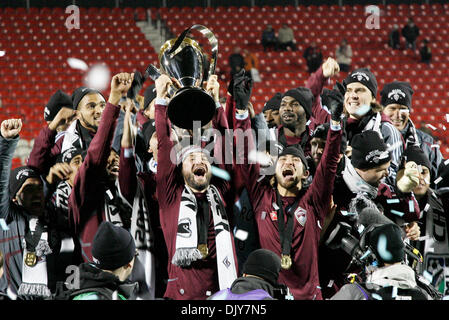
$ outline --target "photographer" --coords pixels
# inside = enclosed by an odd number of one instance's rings
[[[426,292],[419,287],[416,281],[416,276],[414,270],[410,267],[402,263],[404,259],[404,243],[401,236],[401,228],[395,224],[391,223],[376,227],[365,235],[365,240],[371,251],[376,257],[380,267],[367,275],[365,283],[352,283],[344,285],[335,295],[331,297],[331,300],[369,300],[373,299],[382,300],[431,300]]]
[[[281,287],[277,282],[281,266],[281,259],[273,252],[266,249],[258,249],[253,251],[248,257],[243,267],[243,274],[233,282],[230,288],[219,291],[209,298],[207,300],[269,300],[276,299]]]

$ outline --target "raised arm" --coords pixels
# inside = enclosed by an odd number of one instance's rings
[[[166,201],[170,203],[170,199],[174,196],[176,181],[176,167],[175,158],[172,159],[171,154],[175,157],[174,144],[170,139],[171,133],[171,124],[168,118],[167,112],[168,98],[167,100],[168,88],[173,83],[167,75],[161,75],[155,82],[156,90],[157,94],[155,104],[155,122],[158,145],[158,166],[156,176],[157,187],[156,190],[158,201],[162,202]]]
[[[133,143],[131,129],[131,113],[136,110],[133,100],[127,99],[125,106],[125,113],[123,127],[123,132],[121,142],[121,146],[119,175],[118,179],[119,179],[120,192],[131,205],[132,205],[137,188],[137,170],[134,156]]]
[[[9,194],[9,181],[12,162],[13,155],[19,140],[19,134],[22,127],[22,123],[21,119],[8,119],[10,120],[5,120],[1,123],[0,132],[0,218],[6,219],[9,212],[10,203]]]
[[[339,159],[342,135],[341,122],[341,117],[343,110],[343,102],[334,100],[330,105],[331,119],[330,128],[328,132],[327,140],[323,154],[310,187],[305,196],[305,200],[309,202],[316,210],[317,215],[317,219],[323,221],[326,216],[329,212],[329,208],[333,191],[334,182]]]
[[[50,169],[50,168],[56,161],[57,154],[55,150],[56,150],[55,138],[57,134],[56,128],[63,122],[70,123],[76,115],[76,111],[72,109],[63,107],[57,114],[54,119],[50,122],[48,126],[42,129],[34,142],[33,148],[27,161],[27,165],[34,168],[39,171],[41,175],[46,175]]]
[[[312,115],[315,120],[318,124],[330,121],[330,116],[329,112],[322,108],[322,102],[320,96],[325,85],[330,82],[328,80],[339,72],[339,66],[336,60],[330,57],[322,64],[322,65],[318,70],[311,74],[306,83],[306,87],[310,89],[314,97],[314,102],[312,106]]]
[[[98,172],[105,170],[110,151],[116,123],[120,110],[118,106],[121,96],[126,94],[132,82],[132,74],[120,73],[113,77],[111,83],[111,91],[108,102],[102,115],[99,127],[88,149],[86,157],[76,176],[73,189],[69,198],[69,215],[76,226],[83,223],[90,215],[97,205],[98,197],[102,196],[101,182],[98,178]]]

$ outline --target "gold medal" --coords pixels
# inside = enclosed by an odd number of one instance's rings
[[[27,252],[25,259],[25,264],[29,267],[33,267],[35,266],[37,262],[37,258],[35,252]]]
[[[281,257],[281,267],[286,270],[290,269],[291,265],[292,265],[292,261],[290,255],[286,255],[282,254]]]
[[[198,250],[199,250],[201,254],[203,259],[207,257],[208,253],[208,249],[207,244],[199,244],[198,246]]]

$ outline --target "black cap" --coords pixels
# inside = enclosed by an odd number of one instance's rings
[[[294,145],[290,145],[283,149],[279,155],[279,157],[286,155],[292,155],[300,158],[303,163],[305,170],[308,170],[308,163],[303,150],[300,145],[296,144]]]
[[[27,166],[24,166],[16,168],[10,172],[9,189],[10,199],[13,199],[24,183],[28,178],[40,178],[38,171],[31,167]]]
[[[360,68],[351,72],[343,82],[345,89],[347,85],[351,83],[358,82],[366,86],[371,92],[374,98],[375,97],[377,96],[377,92],[378,86],[376,78],[372,72],[367,68]]]
[[[86,87],[80,87],[76,89],[75,90],[72,94],[71,100],[72,100],[73,109],[77,110],[79,103],[85,95],[93,93],[95,93],[99,94],[104,98],[103,94],[99,91],[95,89],[93,89]]]
[[[361,169],[369,169],[374,168],[390,161],[391,157],[386,144],[377,132],[372,130],[367,130],[354,136],[351,142],[352,152],[351,160],[351,164],[356,168]]]
[[[154,84],[152,85],[151,85],[145,90],[144,95],[144,101],[143,110],[147,109],[150,104],[156,97],[156,89]]]
[[[306,117],[308,121],[312,115],[312,107],[314,99],[313,93],[312,93],[310,89],[303,87],[299,87],[297,88],[291,89],[284,93],[282,97],[288,96],[292,97],[300,103],[300,104],[304,109],[306,113]]]
[[[394,263],[401,262],[404,258],[404,243],[401,236],[401,230],[399,226],[393,223],[389,223],[377,227],[367,235],[367,244],[373,249],[376,256],[380,262],[385,263]]]
[[[271,284],[276,286],[281,266],[281,262],[280,257],[273,252],[269,250],[265,249],[258,249],[251,252],[248,257],[243,266],[243,273],[250,275],[254,275],[263,278]]]
[[[406,106],[411,109],[412,103],[412,96],[414,92],[411,87],[410,83],[406,82],[395,81],[387,84],[386,83],[381,92],[381,103],[384,107],[390,104],[397,104]]]
[[[409,145],[404,151],[402,155],[403,159],[407,162],[413,161],[414,162],[418,165],[424,166],[428,168],[431,172],[432,167],[430,161],[428,157],[423,151],[420,147],[413,145]],[[403,164],[401,164],[401,167],[403,167]]]
[[[318,138],[323,140],[327,140],[328,132],[330,127],[330,123],[322,123],[324,124],[319,124],[314,130],[311,135],[311,138]],[[342,139],[341,140],[340,153],[345,154],[346,148],[347,148],[347,144],[346,133],[343,131]]]
[[[85,158],[87,154],[87,150],[80,148],[72,147],[68,149],[67,149],[61,154],[60,155],[58,159],[58,162],[70,163],[71,160],[78,155],[81,155],[83,160]]]
[[[150,119],[144,123],[142,127],[142,133],[144,140],[144,142],[147,149],[149,147],[149,143],[154,132],[156,132],[155,121],[155,120]]]
[[[134,239],[128,231],[121,227],[113,225],[111,222],[104,221],[100,225],[93,240],[92,249],[92,254],[95,262],[100,269],[109,270],[115,270],[128,264],[134,258],[136,250]]]
[[[280,105],[282,97],[282,94],[278,92],[273,96],[273,97],[266,102],[262,110],[262,112],[264,112],[268,110],[279,110]]]
[[[61,108],[66,107],[71,109],[73,108],[72,103],[71,97],[67,94],[60,90],[57,90],[51,97],[44,109],[44,117],[45,121],[52,121]]]

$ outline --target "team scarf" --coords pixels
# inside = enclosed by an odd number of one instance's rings
[[[345,156],[345,168],[342,174],[344,180],[349,190],[357,195],[350,201],[349,207],[349,212],[354,213],[361,212],[362,209],[368,207],[378,210],[377,206],[373,201],[377,196],[378,189],[364,181],[358,174],[355,169],[351,163],[350,159]]]
[[[65,211],[68,211],[68,199],[69,199],[72,188],[68,182],[66,181],[68,180],[62,180],[58,185],[52,197],[52,201],[56,208],[59,208]]]
[[[420,214],[425,214],[426,223],[424,233],[425,231],[425,235],[419,239],[424,242],[423,250],[424,260],[424,269],[428,274],[432,276],[431,282],[433,286],[443,294],[447,294],[449,284],[449,280],[446,275],[449,273],[449,256],[448,223],[445,217],[446,215],[443,208],[442,203],[438,200],[436,195],[433,190],[428,190],[428,201],[422,213]]]
[[[78,120],[74,120],[71,124],[67,129],[64,134],[64,138],[61,149],[61,154],[68,149],[72,148],[73,146],[77,146],[78,148],[87,149],[83,144],[83,142],[79,135],[78,131],[77,130],[77,126]]]
[[[212,214],[215,232],[216,254],[219,284],[220,290],[230,287],[232,283],[237,277],[233,247],[229,224],[221,197],[215,186],[210,185],[206,192],[206,197]],[[202,255],[198,247],[198,236],[197,219],[198,206],[195,196],[188,186],[185,186],[182,194],[178,219],[178,229],[176,240],[176,250],[171,262],[175,265],[182,267],[188,267],[195,261],[202,259]]]
[[[105,193],[104,211],[105,215],[105,220],[112,223],[117,226],[123,227],[123,222],[121,216],[122,211],[131,210],[131,206],[121,194],[118,179],[115,179],[115,188],[108,188]]]
[[[136,263],[141,263],[143,272],[133,274],[133,281],[139,281],[139,298],[146,300],[153,300],[155,297],[155,257],[151,251],[153,238],[152,231],[150,227],[150,216],[149,207],[145,199],[143,188],[138,178],[136,194],[133,201],[132,211],[131,226],[130,232],[133,237],[139,254]]]
[[[28,252],[25,237],[23,240],[23,245],[24,251],[22,265],[22,282],[19,287],[18,294],[20,296],[29,296],[47,298],[51,296],[51,293],[48,287],[48,280],[47,269],[46,256],[52,253],[52,251],[48,243],[48,233],[46,227],[43,225],[43,230],[39,241],[35,249],[35,254],[37,260],[35,266],[28,266],[25,262]],[[32,235],[36,230],[37,224],[42,222],[38,222],[38,218],[31,218],[29,221],[29,231]]]
[[[420,147],[420,142],[417,134],[415,125],[414,124],[411,120],[409,120],[406,126],[401,132],[402,136],[405,138],[406,142],[406,147],[408,147],[410,145],[414,145]]]

